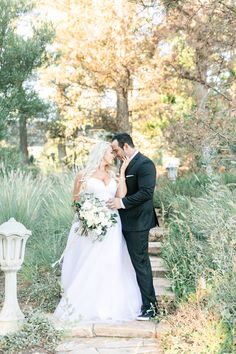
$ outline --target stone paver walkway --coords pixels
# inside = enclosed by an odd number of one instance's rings
[[[57,353],[60,354],[139,354],[143,353],[150,354],[157,354],[161,353],[157,345],[157,341],[152,339],[126,338],[118,339],[120,338],[101,337],[88,340],[84,339],[82,341],[77,339],[65,342],[57,348]]]
[[[158,341],[158,337],[166,328],[165,323],[144,322],[134,321],[115,324],[102,323],[92,324],[85,324],[79,323],[72,325],[63,326],[62,322],[52,320],[56,328],[64,330],[64,338],[61,344],[58,345],[57,350],[57,354],[88,354],[92,353],[101,354],[123,354],[127,353],[131,354],[154,353],[159,354],[161,353]]]

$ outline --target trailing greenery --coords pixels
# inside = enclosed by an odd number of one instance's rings
[[[17,354],[21,352],[21,350],[23,354],[27,348],[27,353],[34,352],[41,349],[47,350],[47,353],[55,353],[55,349],[59,342],[62,335],[62,332],[55,329],[51,322],[41,314],[38,312],[29,311],[26,315],[26,320],[21,329],[17,332],[3,336],[0,336],[0,353],[9,354]]]

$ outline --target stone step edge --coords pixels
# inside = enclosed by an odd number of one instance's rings
[[[171,300],[171,301],[175,299],[175,295],[171,290],[167,291],[166,290],[162,293],[158,293],[156,290],[156,298],[157,300],[162,299]]]
[[[99,337],[95,337],[90,339],[72,338],[67,340],[59,344],[56,349],[56,353],[61,354],[72,353],[76,354],[80,353],[85,354],[95,354],[102,353],[111,354],[132,353],[161,354],[160,350],[160,346],[156,338],[129,338]]]
[[[110,324],[106,323],[96,324],[93,323],[89,324],[85,324],[67,325],[63,325],[62,322],[56,320],[48,314],[47,317],[52,322],[56,329],[64,331],[63,336],[69,338],[75,337],[82,338],[107,337],[128,338],[158,338],[165,328],[165,322],[163,321],[156,323],[153,321],[144,322],[138,321],[126,322],[119,324]]]
[[[153,283],[155,291],[156,296],[157,300],[159,298],[167,298],[170,300],[175,298],[175,295],[171,288],[171,282],[167,279],[164,277],[156,277],[154,278],[153,279]]]
[[[149,241],[148,250],[149,255],[156,256],[160,256],[161,252],[161,242],[155,241]]]
[[[169,231],[167,227],[161,226],[157,226],[155,227],[150,229],[149,234],[150,235],[157,235],[164,236],[168,235]]]
[[[161,278],[165,278],[166,276],[166,271],[160,270],[153,270],[152,272],[153,278],[156,277]]]

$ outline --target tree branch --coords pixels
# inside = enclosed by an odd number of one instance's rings
[[[195,82],[199,83],[203,85],[217,93],[217,94],[221,96],[226,100],[230,102],[232,102],[232,100],[231,98],[227,96],[216,88],[212,86],[205,81],[201,79],[190,75],[189,73],[185,72],[178,71],[178,70],[173,64],[169,63],[168,63],[175,71],[179,77],[180,78]]]

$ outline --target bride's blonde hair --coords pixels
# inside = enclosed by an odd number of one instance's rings
[[[100,141],[93,147],[89,155],[87,163],[82,173],[82,179],[81,181],[83,186],[89,177],[91,177],[96,170],[100,165],[104,157],[106,150],[112,145],[108,142],[102,141]],[[113,174],[110,167],[109,166],[107,172],[112,176]]]

